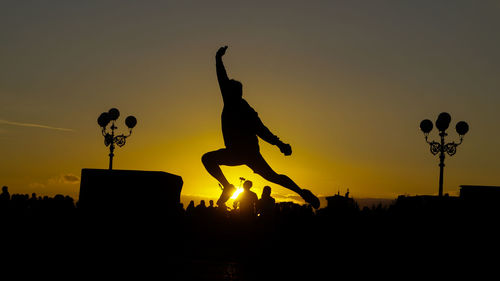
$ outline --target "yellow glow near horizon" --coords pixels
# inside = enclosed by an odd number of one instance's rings
[[[265,125],[283,141],[291,144],[294,153],[286,158],[276,147],[259,140],[262,155],[276,173],[287,175],[298,185],[321,197],[350,191],[353,198],[395,198],[401,194],[438,194],[438,159],[430,153],[417,124],[426,117],[434,120],[441,111],[448,111],[452,116],[451,128],[460,120],[466,120],[472,126],[456,156],[446,160],[444,192],[457,195],[461,184],[499,185],[500,151],[484,144],[500,137],[498,107],[500,103],[497,62],[500,55],[493,46],[500,44],[500,36],[490,36],[491,27],[500,25],[500,19],[490,5],[464,4],[448,13],[443,26],[441,13],[426,13],[433,5],[422,5],[422,9],[388,3],[382,8],[373,9],[370,0],[365,7],[345,1],[320,1],[315,5],[295,3],[284,8],[279,5],[249,5],[244,9],[236,5],[207,5],[201,0],[197,5],[167,4],[103,6],[96,1],[72,1],[72,5],[45,4],[35,8],[10,0],[6,10],[12,11],[0,27],[10,43],[2,45],[0,72],[1,119],[10,120],[0,124],[0,185],[9,187],[10,193],[49,195],[64,194],[79,200],[78,181],[66,181],[64,176],[79,177],[82,168],[108,168],[109,150],[104,144],[96,119],[101,112],[117,107],[122,113],[117,133],[124,132],[124,115],[133,114],[139,121],[125,147],[115,150],[114,169],[163,171],[181,176],[183,180],[182,197],[217,201],[221,193],[218,183],[206,170],[201,160],[202,154],[225,147],[221,127],[222,100],[215,69],[215,53],[221,45],[229,45],[224,61],[229,76],[244,84],[243,96],[256,111]],[[276,201],[302,200],[293,191],[267,181],[247,166],[222,166],[223,173],[231,184],[240,185],[239,176],[253,181],[252,191],[260,197],[263,187],[269,184]],[[458,137],[450,127],[448,141],[455,141]],[[261,24],[247,24],[258,13]],[[430,24],[419,24],[422,11]],[[474,20],[474,26],[463,21],[464,14]],[[58,10],[46,21],[47,11]],[[435,129],[430,140],[440,139]],[[408,36],[408,27],[419,36]],[[192,9],[201,5],[207,9]]]

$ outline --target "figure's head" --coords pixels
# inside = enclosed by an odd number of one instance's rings
[[[235,99],[239,99],[238,100],[242,98],[242,83],[236,80],[232,79],[230,79],[228,84],[229,90],[233,95]]]
[[[252,187],[253,183],[252,182],[247,180],[247,181],[244,182],[243,187],[244,189],[248,190]]]
[[[7,186],[3,186],[2,189],[3,192],[8,192],[8,187]]]
[[[213,200],[209,200],[209,206],[213,206],[214,205],[214,201]]]
[[[263,188],[262,197],[270,197],[271,193],[271,188],[270,186],[266,186]]]

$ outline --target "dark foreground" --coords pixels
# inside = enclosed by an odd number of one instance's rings
[[[412,205],[386,208],[335,210],[323,209],[314,213],[310,208],[296,206],[267,217],[243,218],[239,215],[215,210],[190,213],[183,212],[166,214],[88,214],[77,208],[59,206],[46,210],[27,211],[11,210],[2,214],[2,251],[4,272],[13,263],[36,275],[69,272],[68,278],[128,278],[175,280],[338,280],[368,278],[401,279],[442,277],[448,279],[469,274],[477,281],[497,270],[498,256],[498,232],[499,217],[495,206],[488,209],[472,209],[447,202],[439,202],[425,207]]]

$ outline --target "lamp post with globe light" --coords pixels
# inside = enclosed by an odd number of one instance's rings
[[[448,128],[451,121],[451,115],[445,112],[439,113],[439,115],[435,123],[437,129],[439,130],[440,142],[432,141],[428,141],[428,136],[430,132],[433,128],[433,124],[431,120],[427,119],[422,120],[420,124],[420,128],[424,134],[426,142],[430,145],[430,152],[434,155],[439,154],[440,163],[439,164],[440,169],[439,184],[439,197],[442,197],[443,193],[443,172],[444,168],[445,152],[450,156],[452,156],[456,153],[456,149],[458,145],[462,144],[464,135],[469,131],[469,125],[465,121],[461,121],[457,123],[455,128],[461,140],[457,143],[453,142],[449,143],[445,143],[445,137],[449,134],[445,133]]]
[[[115,144],[120,147],[124,146],[126,142],[126,138],[130,136],[132,132],[132,129],[136,126],[137,122],[136,118],[133,116],[129,116],[125,119],[125,123],[129,130],[129,135],[120,134],[115,136],[115,129],[118,128],[115,123],[118,118],[119,118],[120,114],[119,110],[115,108],[111,108],[108,112],[104,112],[98,117],[97,121],[99,125],[102,129],[102,134],[104,137],[104,142],[107,147],[108,145],[110,149],[109,158],[109,170],[112,170],[113,159],[114,155]],[[107,125],[111,124],[110,128],[111,132],[107,132]]]

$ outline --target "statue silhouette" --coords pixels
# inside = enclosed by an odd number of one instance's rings
[[[302,189],[292,180],[287,176],[276,173],[263,158],[260,152],[257,136],[269,143],[277,146],[285,156],[291,155],[292,151],[289,144],[284,143],[265,126],[254,109],[242,98],[242,86],[241,82],[229,78],[223,64],[222,57],[227,50],[227,46],[219,48],[216,54],[216,68],[217,76],[223,99],[224,106],[221,117],[222,121],[222,129],[224,141],[226,148],[221,149],[207,153],[202,156],[202,161],[207,171],[221,183],[223,187],[223,191],[216,204],[223,207],[235,190],[234,185],[230,184],[220,169],[219,165],[233,166],[246,165],[252,169],[253,171],[269,181],[289,189],[297,193],[308,203],[317,209],[320,205],[319,200],[313,193],[306,189]]]

